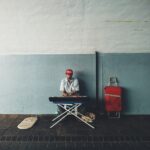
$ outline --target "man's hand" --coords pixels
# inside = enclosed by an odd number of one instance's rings
[[[78,94],[79,93],[75,92],[68,93],[64,91],[62,94],[64,97],[71,96],[78,96]]]
[[[66,93],[64,93],[63,96],[68,96],[68,94]]]
[[[64,91],[62,95],[64,96],[68,96],[69,95],[65,92]]]
[[[72,92],[68,95],[73,96],[78,96],[78,94],[75,90],[75,92]]]

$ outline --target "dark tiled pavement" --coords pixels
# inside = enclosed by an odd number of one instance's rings
[[[65,120],[53,128],[51,130],[49,127],[51,123],[53,116],[48,115],[38,116],[38,121],[33,128],[26,130],[18,130],[17,126],[24,118],[30,116],[20,115],[0,115],[0,150],[29,150],[27,149],[36,150],[49,150],[47,149],[53,150],[57,149],[58,150],[94,150],[121,150],[119,149],[126,150],[150,150],[150,116],[123,116],[119,119],[109,119],[106,117],[97,115],[96,121],[94,123],[95,129],[92,129],[82,123],[76,119],[72,117]]]

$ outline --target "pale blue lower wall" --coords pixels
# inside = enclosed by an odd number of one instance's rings
[[[48,101],[48,96],[60,96],[59,88],[61,79],[65,77],[65,72],[66,68],[72,68],[75,72],[74,74],[79,78],[81,90],[81,94],[88,95],[91,99],[95,99],[95,93],[96,89],[95,84],[96,73],[95,66],[96,66],[95,61],[95,54],[86,54],[84,55],[1,55],[0,58],[0,114],[48,114],[52,113],[53,114],[57,112],[57,107],[53,104]]]
[[[125,114],[150,114],[150,82],[149,78],[150,74],[150,53],[141,54],[143,53],[133,54],[97,54],[97,72],[96,70],[96,58],[95,54],[71,55],[0,55],[0,77],[1,81],[0,88],[0,114],[52,114],[56,113],[57,109],[56,105],[53,104],[48,101],[48,97],[57,95],[60,96],[59,87],[60,81],[64,76],[64,72],[66,68],[71,68],[75,71],[75,75],[80,79],[81,93],[83,95],[88,95],[91,99],[95,99],[96,93],[96,84],[97,84],[99,112],[104,112],[103,88],[108,82],[109,76],[117,76],[120,84],[123,88],[123,95],[124,105],[123,109]],[[96,79],[96,72],[98,77]]]
[[[98,66],[99,70],[99,74],[101,75],[99,79],[99,87],[101,87],[100,92],[102,94],[102,90],[105,85],[107,85],[109,77],[112,76],[117,76],[119,80],[120,86],[124,87],[123,88],[123,97],[124,103],[123,101],[124,107],[123,107],[125,115],[126,114],[150,114],[150,53],[140,53],[136,54],[98,54],[99,62]],[[101,94],[100,97],[101,103],[103,107],[103,95]]]

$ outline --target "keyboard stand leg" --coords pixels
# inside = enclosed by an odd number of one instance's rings
[[[74,105],[68,109],[66,109],[68,108],[63,106],[65,105],[58,104],[58,106],[59,106],[65,110],[65,112],[64,112],[55,118],[54,117],[53,121],[59,118],[61,118],[59,120],[54,123],[54,124],[49,127],[52,128],[60,122],[69,115],[73,115],[74,116],[84,123],[90,127],[94,129],[95,127],[90,124],[82,119],[82,118],[77,115],[83,116],[81,115],[84,115],[78,112],[78,107],[82,105],[83,104],[79,103]]]
[[[75,107],[72,110],[69,111],[71,114],[90,127],[94,129],[95,127],[88,123],[79,117],[78,114],[83,115],[80,113],[77,110],[78,110],[78,107],[81,106],[81,104],[76,104]],[[65,110],[68,111],[67,109],[64,108]],[[72,111],[75,110],[75,112]],[[77,111],[77,112],[76,111]]]
[[[58,123],[68,116],[68,113],[65,115],[57,121],[52,125],[49,127],[51,128],[58,124]]]
[[[65,114],[65,113],[70,112],[71,109],[75,109],[73,108],[77,106],[73,106],[68,109],[67,109],[60,104],[57,105],[59,106],[65,110],[65,111],[53,119],[52,121],[54,121]]]

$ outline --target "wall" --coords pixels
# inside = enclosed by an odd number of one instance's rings
[[[88,95],[91,100],[95,99],[95,94],[96,88],[95,84],[96,72],[95,68],[96,64],[95,58],[95,54],[89,54],[85,55],[0,55],[0,80],[1,78],[0,85],[0,114],[48,114],[52,113],[53,114],[57,112],[57,108],[54,104],[49,102],[48,98],[51,96],[59,96],[61,95],[59,91],[60,82],[65,76],[65,72],[66,68],[72,68],[74,71],[74,76],[79,78],[80,85],[81,91],[81,95]]]
[[[0,77],[1,81],[0,88],[0,114],[19,114],[17,113],[26,114],[52,114],[57,112],[57,107],[53,104],[48,101],[48,96],[60,96],[59,87],[60,81],[64,76],[64,72],[66,68],[73,68],[75,72],[74,76],[79,78],[81,91],[81,95],[88,95],[91,99],[91,104],[94,103],[95,107],[99,108],[99,112],[103,113],[104,111],[103,89],[107,84],[110,76],[117,76],[120,84],[123,88],[123,114],[150,114],[150,104],[149,100],[150,94],[149,90],[150,88],[149,76],[150,72],[150,54],[144,54],[140,53],[136,54],[132,53],[128,54],[121,54],[109,53],[107,54],[97,53],[97,68],[96,65],[96,58],[95,54],[84,54],[80,55],[76,54],[58,55],[3,55],[0,56]],[[98,93],[98,104],[96,107],[96,94],[96,90]]]
[[[124,53],[133,52],[150,52],[150,46],[149,42],[150,36],[150,0],[34,0],[30,1],[24,0],[0,0],[0,53],[62,53],[90,53],[94,51],[105,52],[120,52],[118,53],[126,52]]]
[[[103,87],[106,83],[110,75],[114,75],[118,76],[120,83],[125,89],[124,99],[126,100],[124,113],[131,114],[150,114],[148,109],[149,103],[149,94],[148,90],[150,85],[148,76],[150,59],[149,58],[150,46],[149,42],[150,36],[150,0],[42,0],[34,0],[30,1],[24,0],[0,0],[0,54],[26,54],[33,55],[25,57],[24,55],[15,58],[10,55],[5,58],[4,55],[0,56],[1,67],[0,76],[3,80],[0,81],[6,86],[1,86],[1,112],[6,113],[10,112],[15,113],[19,112],[26,113],[27,111],[24,107],[29,106],[28,112],[35,113],[43,103],[44,106],[38,113],[56,112],[56,108],[52,112],[53,105],[49,111],[48,102],[44,104],[42,100],[48,97],[50,88],[47,83],[49,83],[51,77],[47,74],[50,74],[49,67],[56,73],[54,67],[54,63],[50,60],[53,58],[49,54],[92,54],[96,51],[98,52],[97,69],[97,78],[96,82],[100,105],[100,109],[103,113]],[[28,90],[28,86],[22,85],[22,78],[26,81],[34,79],[34,87],[30,90]],[[36,104],[36,98],[40,103],[32,108],[25,100],[26,95],[28,100],[34,99],[33,104]],[[57,61],[61,64],[61,59],[66,63],[63,64],[66,68],[69,57],[63,56]],[[87,70],[89,64],[85,58],[84,69]],[[41,90],[41,84],[45,92],[38,95]],[[27,89],[25,95],[24,91],[20,92],[21,89]],[[47,54],[49,56],[41,55],[34,55],[35,54]],[[14,93],[6,93],[12,89]],[[32,90],[35,94],[32,98]],[[42,76],[42,81],[39,80],[40,76]],[[82,58],[79,62],[84,62]],[[32,71],[29,76],[28,71]],[[13,90],[13,85],[17,88]],[[15,101],[11,101],[12,96]],[[47,57],[46,61],[43,57]],[[19,93],[15,92],[19,89]],[[18,94],[21,96],[14,96]]]
[[[150,95],[150,82],[149,78],[150,72],[150,54],[122,54],[112,54],[108,53],[110,54],[99,54],[99,58],[101,61],[102,65],[99,64],[99,73],[101,76],[99,84],[100,89],[101,93],[100,94],[102,107],[101,108],[103,111],[103,95],[102,90],[104,86],[108,85],[109,77],[114,76],[118,77],[119,83],[123,88],[123,110],[125,114],[150,114],[150,103],[149,99]]]

